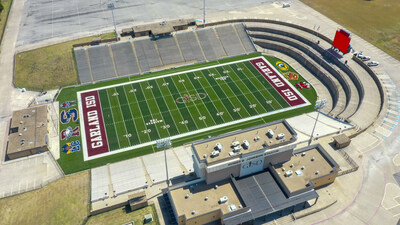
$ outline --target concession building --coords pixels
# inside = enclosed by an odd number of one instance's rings
[[[258,126],[195,142],[192,145],[195,172],[199,179],[190,183],[172,186],[169,190],[169,195],[174,214],[178,224],[206,224],[210,223],[225,224],[250,224],[259,218],[266,218],[269,214],[278,213],[283,214],[285,210],[293,211],[310,205],[309,201],[316,203],[319,196],[314,189],[332,183],[335,179],[339,169],[338,165],[319,144],[295,150],[297,135],[291,126],[284,120],[280,120]]]
[[[14,159],[35,154],[49,150],[48,144],[49,140],[48,135],[48,106],[40,106],[38,107],[30,108],[17,111],[14,111],[10,124],[9,133],[7,143],[7,149],[6,151],[8,159]]]

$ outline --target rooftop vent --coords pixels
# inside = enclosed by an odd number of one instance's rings
[[[321,172],[317,171],[316,170],[315,175],[317,175]]]
[[[220,143],[216,143],[216,147],[215,148],[216,150],[221,151],[222,149],[222,145]]]
[[[306,152],[304,152],[300,155],[304,157],[306,154]]]
[[[282,169],[283,173],[285,170],[285,168],[283,166]]]
[[[244,139],[243,144],[244,149],[248,149],[250,147],[250,143],[246,140],[245,141]]]
[[[260,138],[261,137],[258,136],[254,137],[254,141],[258,141]]]
[[[311,161],[315,161],[316,159],[317,158],[313,157],[312,156]]]
[[[291,163],[290,168],[293,168],[294,166],[294,164],[292,164]]]
[[[218,189],[218,185],[215,185],[214,188],[217,189]]]
[[[305,166],[303,166],[302,165],[301,170],[304,170],[305,168]]]
[[[196,214],[196,210],[194,210],[190,213],[193,215]]]
[[[234,152],[237,153],[235,152],[240,152],[241,149],[240,144],[239,146],[235,146],[233,149],[233,153]]]
[[[234,141],[236,142],[232,142],[232,146],[235,147],[240,145],[240,142],[238,141]]]
[[[23,117],[23,118],[27,118],[31,117],[31,115],[27,114],[26,113]]]
[[[284,139],[285,135],[284,133],[279,133],[277,136],[278,141],[279,140]]]
[[[219,204],[223,204],[227,202],[228,201],[228,197],[227,196],[223,196],[223,197],[219,199]]]
[[[185,195],[185,199],[187,199],[191,196],[188,194],[187,194]]]
[[[22,133],[17,134],[20,136],[22,136]]]
[[[236,211],[237,209],[235,205],[233,204],[229,205],[230,212],[231,211]]]
[[[236,155],[236,153],[232,152],[227,153],[230,155],[228,156],[232,156]]]
[[[207,201],[208,199],[207,195],[204,200]]]
[[[23,121],[20,121],[20,124],[23,124]]]
[[[290,177],[293,173],[293,171],[291,170],[287,170],[289,171],[285,172],[285,176],[288,177]]]
[[[211,157],[214,157],[218,156],[220,152],[215,150],[216,151],[211,152]]]
[[[207,158],[207,154],[204,154],[203,157],[205,160]]]
[[[297,170],[295,171],[296,175],[301,176],[303,175],[303,172],[301,170]]]
[[[268,129],[268,131],[266,135],[270,138],[272,138],[274,135],[274,131],[270,129]]]

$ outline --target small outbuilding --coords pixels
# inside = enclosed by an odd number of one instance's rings
[[[334,142],[333,143],[337,148],[341,148],[346,147],[351,143],[351,139],[346,135],[345,134],[341,134],[333,137]]]
[[[38,107],[30,108],[17,111],[14,111],[12,118],[10,122],[9,133],[7,143],[6,151],[8,159],[14,159],[31,155],[50,150],[49,149],[48,144],[49,140],[48,135],[48,106],[40,106]]]

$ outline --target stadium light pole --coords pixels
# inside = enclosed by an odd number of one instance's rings
[[[109,2],[111,3],[107,3],[108,10],[109,9],[111,9],[113,20],[114,28],[117,41],[118,41],[118,35],[116,25],[115,19],[114,12],[113,12],[115,8],[115,6],[114,2]]]
[[[322,100],[317,100],[315,104],[314,108],[317,109],[317,117],[315,121],[314,126],[312,131],[311,136],[308,143],[308,146],[310,146],[316,126],[319,116],[320,112],[320,110],[324,108],[326,105],[327,100],[325,99],[320,99]]]
[[[205,29],[205,25],[206,19],[205,21],[206,7],[206,0],[203,0],[203,26]]]
[[[168,167],[167,162],[166,149],[170,147],[171,147],[171,142],[170,138],[163,138],[165,139],[160,139],[156,141],[158,150],[159,149],[163,149],[164,153],[165,163],[166,171],[166,175],[167,181],[166,179],[167,185],[167,190],[168,192],[169,184]]]

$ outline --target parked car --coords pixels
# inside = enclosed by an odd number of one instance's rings
[[[359,58],[363,57],[364,55],[363,56],[363,51],[359,51],[361,52],[355,52],[354,55],[355,56]]]
[[[359,58],[363,61],[367,61],[371,59],[371,57],[367,56],[363,56]]]
[[[369,66],[378,66],[379,64],[380,63],[376,61],[372,61],[367,64]]]

